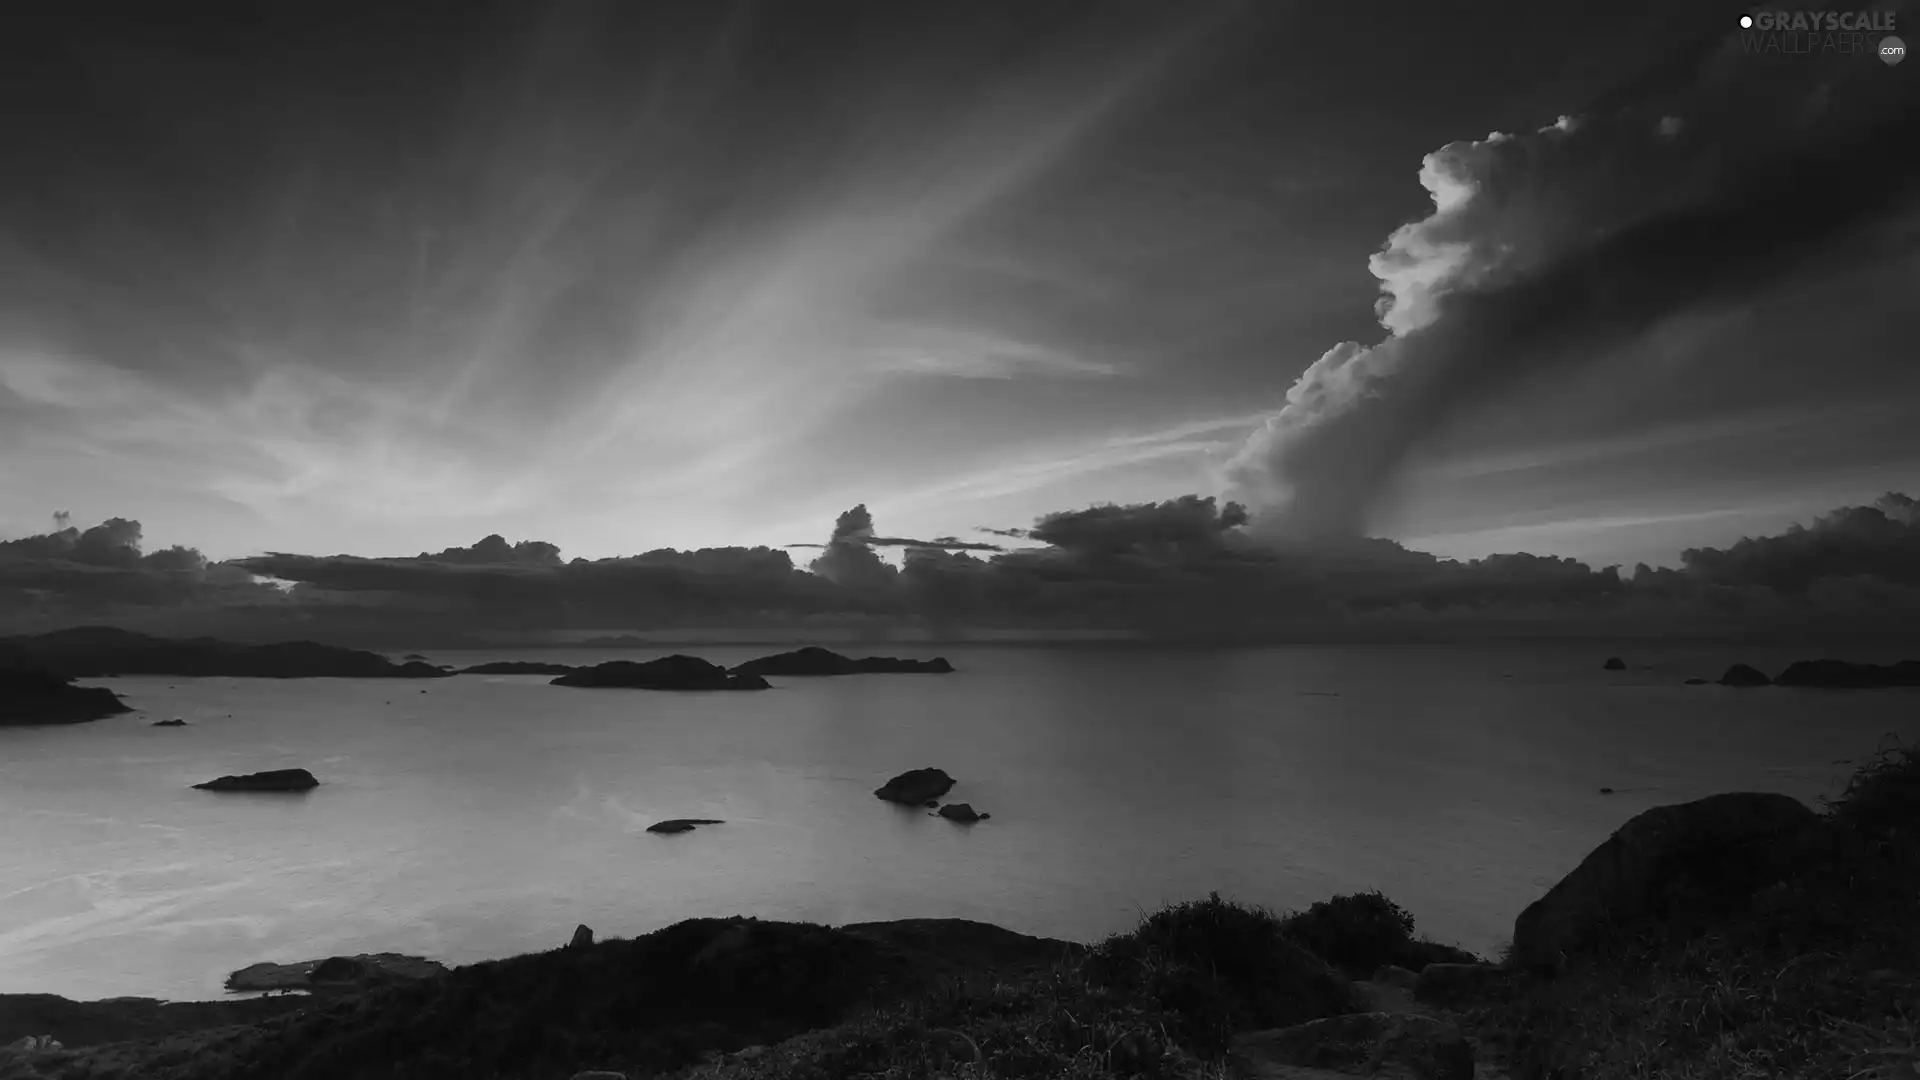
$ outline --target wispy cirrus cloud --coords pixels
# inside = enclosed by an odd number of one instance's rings
[[[1116,364],[1080,357],[1068,351],[981,331],[962,331],[916,326],[887,335],[899,339],[867,351],[872,370],[885,373],[976,379],[1008,379],[1020,377],[1115,377],[1125,372]]]

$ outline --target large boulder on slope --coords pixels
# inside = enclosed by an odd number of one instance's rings
[[[955,779],[938,768],[921,768],[902,773],[890,779],[874,792],[877,798],[907,805],[918,806],[946,795],[955,786]]]
[[[1818,827],[1819,815],[1794,798],[1772,793],[1730,793],[1648,810],[1627,821],[1546,894],[1525,909],[1515,922],[1511,962],[1517,968],[1552,971],[1602,943],[1609,932],[1649,918],[1683,918],[1743,904],[1756,890],[1788,874],[1798,843]]]

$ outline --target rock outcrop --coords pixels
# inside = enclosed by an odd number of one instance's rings
[[[952,803],[942,806],[938,811],[938,815],[949,820],[961,823],[972,823],[990,818],[990,814],[977,812],[967,803]]]
[[[1627,665],[1623,659],[1617,656],[1608,658],[1603,665],[1603,669],[1611,671],[1621,671],[1626,670]]]
[[[1718,682],[1721,686],[1738,687],[1757,687],[1771,685],[1772,680],[1762,672],[1746,664],[1735,664],[1727,669]]]
[[[0,726],[78,723],[92,721],[132,711],[114,692],[106,688],[73,686],[69,678],[43,669],[0,666]]]
[[[592,930],[584,924],[579,924],[570,939],[569,947],[577,949],[588,948],[594,944],[594,935]]]
[[[573,687],[705,691],[740,690],[764,690],[770,688],[764,679],[756,675],[737,675],[720,666],[695,657],[678,654],[647,662],[614,661],[576,670],[552,680],[552,685]]]
[[[418,661],[396,665],[380,654],[301,641],[259,645],[234,644],[210,638],[167,639],[106,627],[86,627],[12,639],[9,643],[35,663],[61,675],[76,678],[142,674],[198,677],[217,676],[291,678],[302,677],[356,677],[439,678],[448,674]]]
[[[1818,815],[1797,800],[1777,793],[1731,793],[1649,810],[1630,819],[1539,900],[1527,907],[1515,922],[1511,963],[1526,970],[1558,970],[1566,961],[1598,944],[1608,931],[1645,919],[1684,916],[1739,903],[1787,871],[1796,840],[1817,825]]]
[[[304,792],[318,786],[319,782],[307,769],[289,769],[273,770],[241,775],[226,775],[192,786],[196,789],[225,792]]]
[[[870,673],[919,673],[946,674],[954,670],[946,659],[917,660],[882,657],[850,658],[820,647],[806,647],[799,650],[758,658],[736,666],[731,670],[737,674],[764,676],[829,676]]]
[[[1296,1069],[1338,1070],[1340,1075],[1367,1075],[1394,1080],[1474,1080],[1474,1049],[1454,1024],[1428,1015],[1363,1012],[1322,1018],[1286,1028],[1244,1033],[1234,1039],[1228,1055],[1240,1076],[1277,1079],[1300,1076]]]
[[[693,830],[697,826],[725,823],[719,819],[669,819],[657,823],[648,827],[647,832],[662,834],[677,834]]]
[[[571,674],[582,669],[572,665],[548,662],[526,661],[500,661],[476,665],[457,670],[456,674],[469,675],[534,675],[557,676]]]
[[[234,992],[303,991],[319,993],[358,991],[385,984],[435,978],[446,975],[449,969],[436,961],[394,953],[378,953],[334,957],[291,964],[258,963],[231,973],[226,980],[227,989]]]
[[[930,800],[936,800],[949,793],[956,781],[942,770],[930,767],[912,770],[893,777],[874,792],[877,798],[907,805],[924,805]]]
[[[1854,663],[1831,659],[1794,662],[1773,681],[1779,686],[1851,689],[1871,689],[1905,687],[1920,687],[1920,661],[1911,660],[1889,665]]]

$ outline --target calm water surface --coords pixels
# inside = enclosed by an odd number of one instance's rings
[[[125,678],[106,680],[140,712],[86,725],[0,731],[0,992],[214,998],[226,972],[253,962],[389,949],[462,963],[561,945],[582,921],[602,936],[638,935],[685,917],[738,913],[830,923],[914,916],[965,916],[1032,933],[1086,940],[1129,927],[1142,910],[1210,891],[1286,909],[1354,889],[1380,888],[1413,913],[1424,933],[1486,953],[1500,945],[1515,915],[1635,811],[1727,790],[1774,790],[1815,801],[1886,734],[1920,736],[1915,692],[1736,691],[1678,684],[1743,659],[1771,671],[1806,652],[1666,648],[1627,655],[1639,671],[1603,673],[1594,648],[1286,648],[1208,652],[886,647],[888,654],[950,656],[958,675],[779,679],[769,693],[703,694],[552,688],[541,678],[464,677],[438,681]],[[973,829],[876,801],[870,791],[896,771],[939,765],[961,781],[951,796],[995,815]],[[306,796],[218,795],[188,786],[223,773],[307,766],[324,784]],[[726,819],[681,837],[647,835],[647,824],[680,816]],[[597,650],[543,654],[573,663],[659,655]],[[731,664],[772,649],[708,647],[693,652]],[[433,653],[432,660],[459,665],[536,654]],[[149,727],[179,715],[189,728]]]

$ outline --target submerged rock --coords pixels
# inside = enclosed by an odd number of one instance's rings
[[[458,670],[456,674],[471,675],[543,675],[554,676],[570,674],[582,669],[567,664],[531,661],[502,661],[480,664]]]
[[[1558,970],[1568,958],[1595,946],[1610,928],[1624,927],[1638,919],[1683,917],[1746,900],[1755,890],[1778,879],[1791,865],[1798,838],[1817,825],[1818,815],[1793,797],[1769,793],[1730,793],[1648,810],[1630,819],[1554,887],[1520,914],[1513,933],[1512,964],[1528,970]]]
[[[932,767],[912,770],[893,777],[874,792],[877,798],[907,805],[924,805],[930,800],[936,800],[945,795],[954,787],[956,781],[942,770]]]
[[[722,690],[765,690],[771,687],[758,675],[736,675],[719,666],[698,658],[684,655],[673,655],[648,662],[613,661],[577,670],[552,680],[552,685],[574,687],[717,691]]]
[[[1866,689],[1920,686],[1920,661],[1911,660],[1889,665],[1855,663],[1831,659],[1793,662],[1775,681],[1777,685],[1786,686],[1855,689]]]
[[[319,782],[308,770],[295,768],[265,771],[251,774],[222,776],[214,780],[193,785],[195,789],[216,791],[263,792],[303,792],[318,786]]]
[[[946,819],[962,823],[970,823],[989,818],[990,814],[978,813],[967,803],[950,803],[939,808],[938,815]]]
[[[1728,668],[1718,681],[1720,685],[1734,687],[1755,687],[1771,685],[1772,680],[1762,672],[1746,664],[1736,664]]]
[[[1607,659],[1603,665],[1603,669],[1611,671],[1619,671],[1626,670],[1627,665],[1622,658],[1615,656]]]
[[[667,834],[675,834],[690,831],[697,826],[724,823],[721,819],[669,819],[657,823],[648,827],[647,831],[652,833]]]
[[[114,692],[106,688],[73,686],[67,677],[42,669],[18,667],[0,667],[0,725],[60,724],[86,722],[132,711]]]
[[[753,659],[731,669],[735,674],[787,676],[829,676],[868,673],[952,673],[953,667],[943,658],[920,660],[883,657],[850,658],[819,647],[806,647],[799,650]]]

